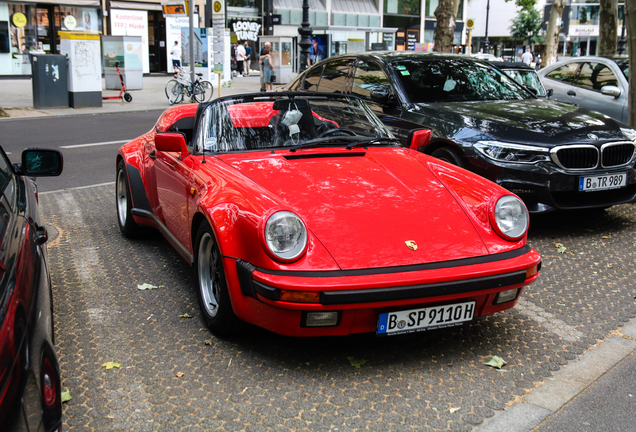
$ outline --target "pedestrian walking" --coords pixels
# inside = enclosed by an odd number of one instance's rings
[[[245,50],[244,71],[244,76],[249,76],[251,59],[252,49],[249,45],[248,41],[244,41]]]
[[[243,75],[243,70],[245,59],[245,57],[246,53],[245,48],[242,44],[238,44],[236,51],[237,69],[237,73],[239,77]]]
[[[526,52],[522,55],[522,62],[529,66],[530,66],[534,59],[534,57],[532,53],[531,52],[530,48],[527,48]]]
[[[173,48],[171,50],[171,56],[173,68],[174,70],[181,68],[181,49],[178,44],[178,41],[175,41],[174,44]]]
[[[260,52],[259,60],[260,72],[260,91],[265,93],[266,89],[266,88],[264,80],[264,71],[263,62],[264,50],[267,48],[269,51],[271,48],[271,42],[267,41],[266,40],[263,47]]]
[[[272,63],[272,59],[270,53],[270,49],[266,47],[263,51],[262,61],[263,63],[264,78],[264,82],[266,87],[266,91],[272,91],[273,89],[272,78],[276,71]]]

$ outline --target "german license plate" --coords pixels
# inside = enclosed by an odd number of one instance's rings
[[[475,311],[476,301],[439,306],[385,313],[379,315],[377,331],[377,335],[391,335],[414,332],[436,328],[455,326],[473,319]]]
[[[627,177],[627,173],[616,173],[618,174],[590,176],[582,176],[579,180],[579,191],[595,191],[613,189],[626,186]]]

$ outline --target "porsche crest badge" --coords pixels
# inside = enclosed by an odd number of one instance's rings
[[[418,247],[415,241],[409,240],[407,241],[405,241],[406,246],[410,249],[414,251],[417,250]]]

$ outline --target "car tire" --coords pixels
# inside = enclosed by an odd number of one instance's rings
[[[116,184],[116,202],[117,218],[120,230],[125,237],[133,238],[139,235],[140,227],[134,220],[131,210],[132,210],[132,203],[128,181],[127,173],[124,161],[120,160],[117,165]]]
[[[463,168],[467,168],[467,164],[461,155],[456,151],[450,148],[446,147],[442,147],[435,150],[431,153],[431,156],[460,167]]]
[[[195,271],[197,276],[199,304],[204,321],[213,333],[220,336],[229,336],[237,330],[239,321],[233,311],[229,295],[223,266],[222,257],[213,232],[211,228],[206,222],[199,227],[196,237]]]

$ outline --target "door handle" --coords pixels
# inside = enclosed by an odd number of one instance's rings
[[[567,93],[567,95],[572,96],[576,96],[576,92],[575,92],[571,90],[570,89]]]

